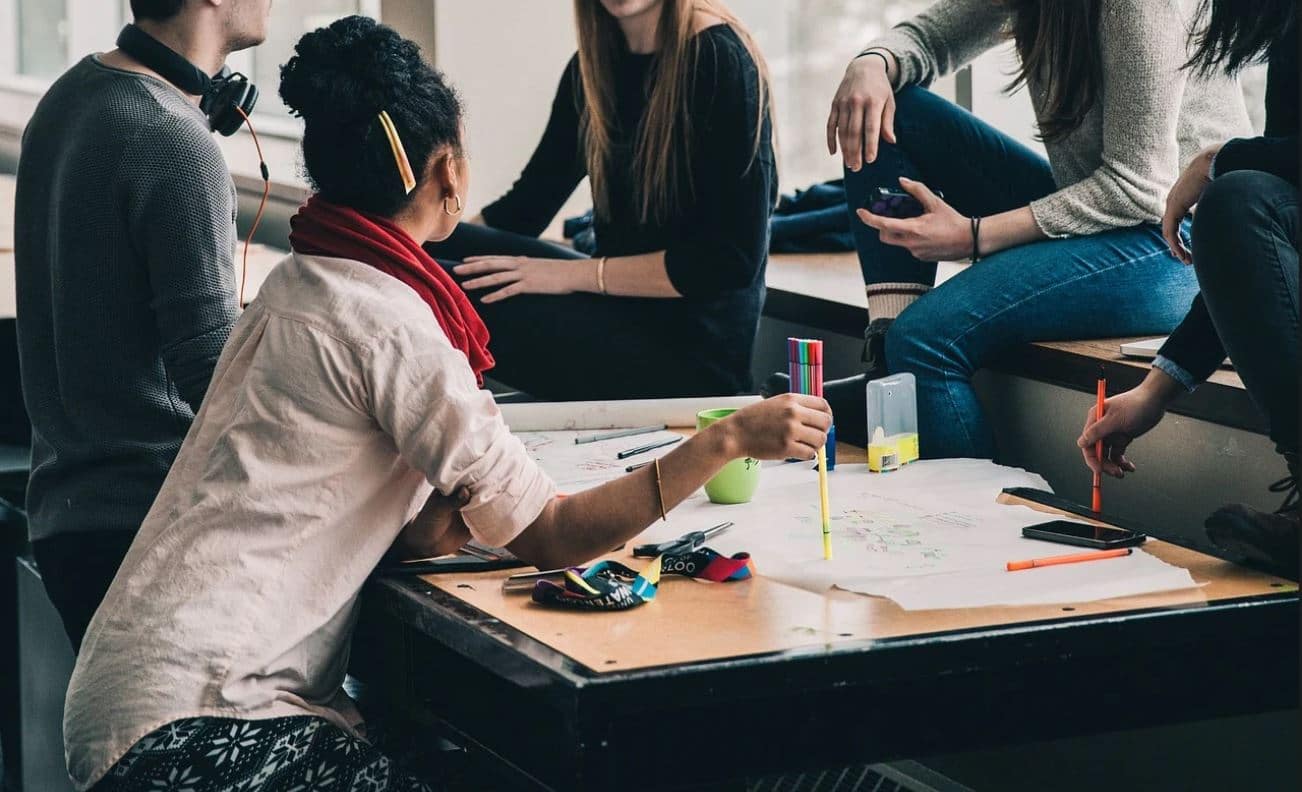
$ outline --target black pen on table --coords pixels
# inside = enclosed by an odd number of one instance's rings
[[[618,452],[617,459],[621,460],[667,446],[675,444],[683,440],[683,436],[677,436],[673,438]]]

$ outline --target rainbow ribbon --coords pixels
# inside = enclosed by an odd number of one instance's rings
[[[661,575],[677,575],[719,582],[728,582],[749,579],[753,573],[749,553],[740,553],[727,557],[709,548],[704,547],[678,554],[665,554],[653,559],[641,573],[616,561],[603,561],[586,568],[578,567],[567,569],[561,582],[538,580],[532,592],[532,600],[541,604],[584,610],[625,610],[652,601],[656,596]]]

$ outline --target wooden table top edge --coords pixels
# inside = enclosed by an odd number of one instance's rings
[[[1181,613],[1236,614],[1248,610],[1271,609],[1274,620],[1297,629],[1298,589],[1207,602],[1199,606],[1162,606],[1093,614],[1072,614],[1054,618],[880,638],[856,639],[827,644],[812,643],[803,646],[692,661],[607,670],[593,668],[538,639],[460,599],[455,594],[429,583],[423,576],[404,579],[388,578],[376,582],[411,599],[413,605],[448,607],[441,599],[453,600],[461,613],[449,614],[445,624],[459,623],[475,635],[464,636],[480,643],[480,650],[490,641],[515,664],[523,664],[574,691],[617,686],[633,681],[649,681],[762,667],[774,661],[823,665],[831,661],[870,654],[875,657],[902,650],[960,644],[983,645],[991,640],[1022,641],[1033,636],[1062,636],[1065,629],[1094,630],[1124,621],[1132,626]],[[429,637],[444,642],[448,636],[441,630],[437,635],[425,630]],[[474,624],[465,619],[468,610],[476,616]],[[491,634],[481,628],[486,623],[493,623]]]
[[[1298,584],[1241,568],[1189,549],[1150,539],[1151,546],[1162,548],[1161,554],[1190,555],[1205,564],[1211,562],[1261,582],[1252,595],[1193,598],[1184,602],[1159,602],[1160,594],[1122,599],[1135,604],[1109,607],[1112,601],[1063,603],[1062,615],[1021,620],[998,620],[946,629],[895,635],[855,637],[846,640],[818,641],[761,651],[701,658],[689,661],[605,670],[585,663],[533,635],[523,626],[481,608],[457,594],[457,586],[487,584],[489,588],[500,585],[509,572],[493,572],[432,576],[387,582],[401,591],[405,589],[415,602],[446,608],[448,620],[463,619],[472,614],[475,625],[466,625],[508,648],[538,662],[539,666],[577,687],[640,678],[760,663],[777,656],[787,659],[824,658],[868,650],[879,651],[944,642],[981,641],[995,637],[1008,638],[1058,630],[1065,626],[1105,625],[1123,619],[1135,621],[1185,612],[1233,611],[1244,608],[1297,606]],[[826,599],[874,600],[879,598],[831,589],[822,596]],[[862,449],[846,448],[851,455]],[[767,585],[784,586],[770,579]],[[1143,604],[1145,596],[1156,604]],[[479,629],[491,623],[491,631]],[[1001,608],[1006,613],[1016,608]]]

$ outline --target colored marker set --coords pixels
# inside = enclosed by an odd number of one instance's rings
[[[823,397],[823,340],[788,338],[788,365],[792,392]],[[827,474],[827,452],[825,446],[817,449],[823,549],[824,558],[831,561],[832,553],[830,531],[830,511]]]
[[[823,397],[823,341],[815,339],[788,338],[788,362],[791,385],[791,392]]]

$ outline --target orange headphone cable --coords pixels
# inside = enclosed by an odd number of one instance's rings
[[[259,226],[269,198],[270,184],[269,170],[265,161],[258,136],[249,116],[241,107],[236,106],[235,109],[243,119],[252,136],[259,161],[260,170],[264,183],[260,204],[249,232],[244,244],[242,270],[238,298],[238,308],[242,310],[244,306],[244,296],[248,273],[248,259],[250,244]]]

